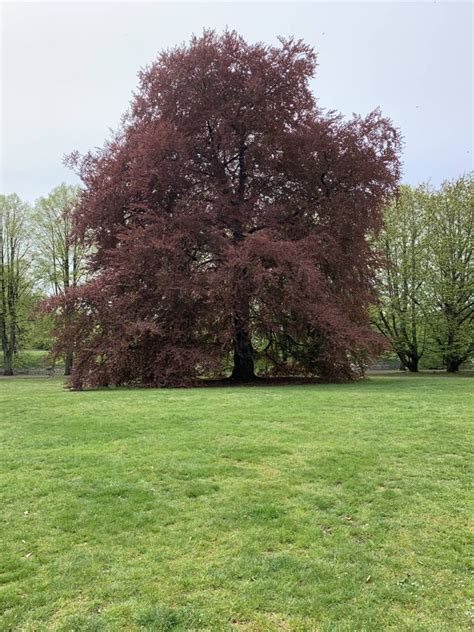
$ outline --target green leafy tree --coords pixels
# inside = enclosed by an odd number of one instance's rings
[[[4,375],[13,375],[13,355],[18,351],[25,332],[28,314],[28,307],[32,286],[29,257],[31,252],[31,246],[29,238],[28,222],[29,206],[20,200],[16,193],[8,196],[0,195],[0,334],[2,347],[4,370]]]
[[[416,372],[426,347],[427,333],[426,318],[427,304],[426,272],[428,264],[428,246],[427,242],[428,224],[427,201],[429,197],[429,190],[423,185],[415,189],[408,186],[402,186],[398,196],[386,207],[384,215],[384,227],[378,238],[377,246],[382,256],[382,263],[377,277],[379,300],[379,304],[373,312],[373,321],[378,330],[387,338],[403,365],[411,371]]]
[[[450,182],[444,182],[439,192],[431,196],[429,207],[429,278],[431,309],[430,317],[432,338],[448,372],[456,372],[461,364],[470,358],[474,352],[474,173],[470,173]]]
[[[78,201],[79,187],[63,184],[50,191],[48,196],[39,198],[36,202],[33,217],[33,232],[35,244],[35,261],[36,273],[38,281],[45,291],[56,296],[66,293],[69,289],[78,285],[85,274],[84,259],[84,248],[71,232],[72,224],[72,217]],[[65,374],[69,376],[72,366],[72,353],[67,353],[65,360]]]

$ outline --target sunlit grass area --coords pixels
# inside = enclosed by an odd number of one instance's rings
[[[24,350],[14,356],[14,369],[19,370],[27,368],[28,369],[34,369],[43,368],[51,364],[48,357],[48,351],[34,349],[32,350]],[[4,367],[2,354],[0,357],[0,371],[2,371]]]
[[[14,355],[13,362],[13,368],[15,375],[42,373],[46,374],[53,366],[57,373],[61,374],[64,370],[64,358],[58,358],[53,362],[49,352],[47,350],[33,349],[23,349]],[[3,355],[0,353],[0,377],[2,376],[4,368],[4,362]]]
[[[61,379],[17,378],[0,380],[1,456],[1,630],[323,630],[457,630],[469,628],[468,598],[469,498],[471,478],[474,381],[470,377],[377,376],[356,384],[300,386],[68,392]]]

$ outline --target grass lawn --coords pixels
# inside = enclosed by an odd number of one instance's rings
[[[461,630],[469,628],[468,589],[469,507],[474,379],[466,377],[378,376],[358,384],[235,388],[66,392],[60,379],[18,378],[0,380],[1,549],[0,630],[209,630],[226,631],[306,630],[310,631]]]
[[[26,349],[28,350],[23,350],[19,353],[14,355],[13,364],[14,371],[21,372],[25,370],[44,369],[47,367],[51,366],[51,362],[48,351],[35,349]],[[63,369],[64,365],[64,360],[58,360],[55,364],[57,371]],[[0,353],[0,376],[4,368],[3,354]]]
[[[47,360],[48,352],[43,350],[25,350],[18,354],[15,354],[13,360],[14,368],[18,369],[27,368],[41,368],[47,364]],[[3,361],[3,355],[0,355],[0,370],[3,370],[4,366]]]

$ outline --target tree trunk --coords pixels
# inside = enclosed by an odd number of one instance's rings
[[[458,371],[460,366],[465,358],[461,357],[456,352],[456,340],[455,325],[453,325],[452,309],[446,309],[448,318],[451,322],[448,332],[446,350],[443,360],[444,360],[444,364],[448,373],[453,373]]]
[[[254,352],[250,335],[246,328],[236,326],[236,329],[234,339],[234,365],[230,380],[246,382],[255,380],[256,376],[254,370]]]
[[[73,362],[73,355],[72,353],[68,353],[65,358],[65,366],[64,375],[67,376],[71,375],[72,366]]]
[[[13,354],[9,351],[3,353],[4,361],[4,368],[3,375],[6,376],[13,376]]]
[[[447,358],[446,361],[446,369],[448,373],[453,373],[458,371],[461,364],[462,364],[462,360],[461,360],[457,358]]]
[[[6,324],[3,318],[0,322],[1,328],[1,343],[3,358],[3,362],[4,366],[3,373],[4,376],[13,376],[13,349],[9,342],[7,335]]]
[[[411,372],[418,372],[419,357],[415,354],[410,354],[410,355],[399,353],[398,354],[400,361],[400,365],[399,370],[403,370],[402,366],[407,368]]]

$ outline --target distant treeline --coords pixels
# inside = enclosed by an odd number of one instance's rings
[[[454,372],[473,355],[474,348],[474,179],[472,174],[447,182],[437,190],[427,185],[416,187],[402,186],[398,195],[384,211],[384,227],[376,242],[382,256],[377,276],[379,304],[373,309],[373,323],[387,339],[403,365],[411,371],[417,371],[421,359],[429,355],[431,365],[446,367],[447,372]]]

